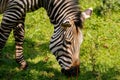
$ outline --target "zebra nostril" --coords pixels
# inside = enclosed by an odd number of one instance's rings
[[[71,67],[71,68],[67,70],[63,69],[61,71],[62,73],[69,77],[74,76],[78,76],[78,75],[80,71],[79,66],[74,66],[76,67]]]

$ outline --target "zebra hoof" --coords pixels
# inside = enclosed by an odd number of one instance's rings
[[[24,70],[28,69],[28,64],[25,62],[21,63],[21,64],[19,68],[20,70]]]

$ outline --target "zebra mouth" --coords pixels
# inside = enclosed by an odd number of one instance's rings
[[[65,75],[69,77],[71,77],[78,76],[80,72],[79,66],[74,66],[76,67],[71,67],[71,68],[67,70],[63,69],[61,69],[61,72]]]

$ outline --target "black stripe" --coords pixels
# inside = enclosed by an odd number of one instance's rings
[[[69,67],[69,66],[65,64],[60,61],[59,64],[63,64],[64,66]]]
[[[61,57],[60,57],[58,58],[57,59],[57,60],[60,59],[64,62],[68,64],[71,64],[72,59],[71,61],[67,61],[65,60]],[[66,58],[68,58],[67,56]],[[63,56],[64,56],[64,55],[63,54]]]

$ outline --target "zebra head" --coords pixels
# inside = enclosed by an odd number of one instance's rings
[[[79,72],[79,67],[80,63],[79,59],[80,47],[81,42],[82,44],[83,38],[81,30],[82,26],[82,22],[87,18],[89,18],[92,12],[92,9],[90,8],[88,9],[81,13],[82,14],[78,17],[77,15],[77,18],[79,18],[80,19],[75,20],[76,18],[72,17],[70,17],[66,19],[62,22],[61,26],[56,28],[53,35],[51,39],[50,48],[50,49],[55,56],[62,69],[61,70],[62,73],[68,76],[76,76]]]

